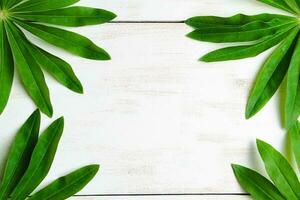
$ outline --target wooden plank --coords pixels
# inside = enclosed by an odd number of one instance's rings
[[[122,21],[180,21],[196,15],[219,15],[223,16],[231,15],[239,13],[254,14],[264,12],[269,12],[286,13],[280,10],[254,0],[223,0],[220,4],[220,0],[154,0],[150,1],[146,0],[119,0],[109,1],[81,0],[79,4],[80,5],[97,7],[107,9],[113,11],[118,14],[118,18],[115,20]]]
[[[61,55],[71,63],[85,86],[85,95],[78,95],[70,92],[47,76],[55,112],[53,119],[43,118],[43,128],[60,115],[65,115],[65,132],[51,171],[45,183],[50,181],[77,167],[91,163],[102,163],[101,171],[91,184],[80,193],[83,194],[129,194],[174,193],[238,193],[243,192],[235,180],[230,165],[232,163],[238,163],[263,170],[255,148],[255,138],[259,137],[273,144],[277,147],[283,148],[285,135],[280,126],[278,111],[278,98],[274,98],[258,116],[247,122],[244,118],[244,110],[249,90],[261,63],[268,53],[255,58],[232,62],[214,63],[207,64],[197,61],[198,57],[208,51],[221,46],[192,41],[183,36],[191,30],[183,24],[108,24],[101,27],[82,27],[79,32],[89,37],[109,51],[113,57],[113,61],[103,62],[86,60],[72,56],[52,48],[47,48]],[[0,160],[3,160],[13,135],[16,130],[35,108],[22,88],[17,78],[10,101],[0,121],[1,136],[0,145]]]
[[[196,195],[194,196],[138,196],[134,197],[128,196],[108,197],[99,197],[95,196],[83,197],[74,197],[69,199],[74,200],[250,200],[250,198],[249,196],[241,195]]]

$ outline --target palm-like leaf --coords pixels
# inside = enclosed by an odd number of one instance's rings
[[[38,47],[28,40],[22,29],[29,31],[32,34],[53,45],[63,49],[75,55],[94,60],[109,60],[110,56],[106,51],[96,45],[88,39],[76,33],[51,26],[47,26],[46,24],[74,27],[107,23],[117,16],[110,12],[105,10],[85,7],[71,6],[80,0],[0,0],[0,83],[0,113],[2,113],[8,101],[12,85],[15,66],[26,90],[36,105],[42,112],[51,117],[53,112],[48,88],[42,70],[43,69],[53,76],[57,81],[71,90],[78,93],[83,93],[83,89],[81,84],[68,63]]]
[[[196,29],[186,36],[196,40],[217,43],[248,42],[246,44],[218,49],[203,56],[201,60],[207,62],[212,62],[241,59],[256,56],[274,46],[278,45],[263,65],[252,91],[248,100],[245,117],[249,119],[262,109],[279,88],[284,78],[287,76],[287,90],[285,106],[285,124],[287,129],[291,128],[297,121],[300,113],[300,55],[300,36],[299,32],[300,28],[298,15],[300,15],[300,2],[297,0],[257,0],[259,1],[294,14],[295,17],[273,14],[261,14],[251,16],[240,14],[231,17],[201,16],[188,19],[185,23]]]
[[[282,155],[270,145],[262,141],[257,140],[257,144],[259,152],[262,158],[265,165],[266,170],[271,180],[269,180],[258,173],[248,168],[238,165],[233,165],[233,169],[236,177],[239,182],[244,189],[251,194],[252,198],[258,200],[296,200],[300,199],[300,183],[297,174],[284,156]],[[299,123],[293,126],[290,132],[292,143],[292,148],[299,168],[300,166],[300,153],[299,149],[300,141],[300,134]]]
[[[60,178],[50,184],[36,193],[31,194],[43,180],[48,173],[52,164],[57,148],[58,144],[63,132],[64,121],[62,117],[53,123],[39,136],[40,118],[40,111],[35,111],[28,119],[20,129],[17,134],[15,139],[11,147],[4,170],[2,181],[0,184],[0,200],[5,200],[9,199],[14,200],[23,200],[27,199],[36,200],[46,199],[51,200],[61,200],[66,199],[78,192],[87,184],[91,181],[98,171],[99,167],[98,165],[92,165],[86,166],[75,171],[66,176]]]

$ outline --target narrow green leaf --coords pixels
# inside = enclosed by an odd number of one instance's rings
[[[68,198],[80,191],[82,189],[89,183],[96,174],[98,172],[99,166],[97,165],[90,165],[77,170],[73,172],[66,176],[60,178],[55,181],[29,198],[31,200],[63,200]]]
[[[237,179],[242,187],[244,188],[246,192],[250,193],[253,198],[259,200],[259,199],[268,200],[284,200],[284,199],[276,187],[267,179],[258,173],[248,168],[238,165],[232,165],[233,170]]]
[[[11,195],[11,200],[19,200],[24,199],[33,192],[33,191],[42,181],[48,173],[53,161],[57,148],[60,139],[63,132],[63,127],[64,121],[62,117],[50,125],[44,132],[40,137],[36,146],[34,150],[27,170],[22,178],[18,184],[15,188]]]
[[[32,53],[33,56],[40,65],[42,67],[49,73],[58,81],[63,85],[75,92],[79,93],[83,93],[83,89],[82,85],[79,80],[76,76],[71,67],[68,63],[61,59],[43,50],[32,44],[31,44],[29,48],[29,49]]]
[[[5,9],[9,9],[22,2],[26,0],[3,0],[3,8]]]
[[[39,12],[32,12],[15,14],[15,17],[22,18],[26,20],[58,25],[74,27],[80,26],[100,24],[105,23],[110,21],[116,17],[116,15],[111,12],[105,10],[85,7],[70,7],[68,8],[60,9],[56,10],[52,10]]]
[[[257,0],[259,1],[267,4],[280,9],[294,14],[297,14],[296,10],[295,12],[294,9],[290,8],[291,7],[287,4],[286,4],[285,0]]]
[[[31,97],[35,103],[40,109],[44,113],[51,117],[53,112],[52,107],[50,100],[48,87],[45,82],[44,76],[38,64],[32,55],[28,50],[28,44],[26,43],[26,39],[22,32],[14,25],[10,22],[7,27],[8,36],[10,45],[11,45],[13,54],[15,59],[18,72],[25,87],[28,93]]]
[[[261,156],[264,162],[266,170],[268,174],[282,195],[287,199],[292,200],[296,200],[300,199],[300,184],[297,176],[288,162],[281,154],[270,145],[262,141],[258,140],[257,141],[257,146]]]
[[[300,172],[300,147],[299,149],[300,141],[300,126],[299,122],[297,123],[290,129],[289,134],[291,138],[292,147],[293,151],[298,167],[298,168]]]
[[[97,60],[109,60],[110,58],[109,54],[101,48],[97,46],[90,40],[76,33],[57,28],[53,27],[50,27],[38,24],[30,23],[25,23],[18,20],[16,22],[25,29],[40,38],[51,44],[61,48],[74,54],[85,58]]]
[[[5,28],[4,23],[3,21],[0,21],[0,38],[1,36],[0,43],[1,48],[0,57],[0,114],[2,113],[7,104],[10,95],[12,83],[13,82],[14,70],[14,64],[13,57],[10,46],[8,40]]]
[[[296,1],[294,0],[284,0],[285,3],[287,3],[285,4],[289,6],[291,10],[292,10],[296,13],[299,14],[300,12],[299,7]]]
[[[283,15],[269,14],[263,13],[265,14],[253,15],[249,15],[239,14],[229,17],[206,16],[198,16],[190,18],[184,22],[186,23],[186,24],[197,29],[200,29],[204,27],[232,27],[236,28],[236,27],[245,25],[249,23],[256,22],[262,22],[267,23],[270,21],[275,20],[283,22],[296,22],[296,19],[293,17]]]
[[[276,35],[268,36],[262,41],[252,45],[248,45],[229,47],[224,48],[217,50],[216,50],[205,55],[201,58],[202,61],[209,62],[224,61],[229,60],[244,59],[242,58],[254,57],[258,55],[268,49],[274,46],[279,43],[282,39],[286,37],[290,30],[291,29],[295,27],[295,25],[292,25],[292,26],[277,33]],[[296,28],[292,30],[292,34],[299,30]]]
[[[286,95],[285,114],[285,120],[286,128],[288,129],[292,126],[294,125],[298,118],[300,113],[299,97],[300,93],[300,82],[299,84],[300,76],[300,37],[298,37],[298,39],[296,47],[294,51],[288,71],[287,76],[287,91]]]
[[[0,200],[6,200],[14,188],[18,183],[25,172],[29,164],[30,159],[38,138],[40,123],[40,112],[37,110],[31,115],[20,129],[17,134],[15,139],[11,147],[8,155],[3,177],[2,182],[0,188]]]
[[[219,43],[234,42],[239,42],[252,41],[260,39],[266,36],[272,35],[277,33],[279,29],[285,29],[283,28],[288,27],[295,22],[284,23],[286,24],[278,23],[277,21],[277,25],[273,26],[269,26],[264,23],[260,22],[253,22],[255,23],[251,23],[235,28],[223,27],[225,28],[215,27],[208,27],[200,29],[197,29],[187,35],[189,37],[196,40],[203,41]]]
[[[79,2],[79,0],[37,0],[32,0],[28,1],[23,2],[25,3],[20,4],[11,10],[14,12],[23,12],[38,11],[49,10],[61,8],[69,6]]]
[[[285,39],[274,51],[267,59],[258,75],[256,82],[248,100],[246,111],[246,118],[248,119],[255,115],[259,111],[261,110],[274,94],[276,92],[285,76],[293,53],[294,47],[293,43],[297,34],[298,34],[298,29],[294,29]]]

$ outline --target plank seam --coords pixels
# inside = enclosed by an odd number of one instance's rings
[[[122,196],[126,197],[137,196],[249,196],[249,194],[245,193],[169,193],[161,194],[157,193],[159,194],[96,194],[78,195],[73,195],[76,197],[118,197]]]
[[[167,23],[171,24],[169,23],[174,24],[182,24],[186,22],[183,20],[181,21],[112,21],[107,23],[110,24],[119,24],[117,23],[124,24],[151,24],[155,23],[160,24],[167,24]]]

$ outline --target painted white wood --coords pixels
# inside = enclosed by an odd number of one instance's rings
[[[108,0],[81,0],[78,5],[92,6],[107,9],[113,11],[118,14],[118,18],[115,20],[122,21],[180,21],[196,15],[225,15],[223,16],[232,15],[237,13],[254,14],[265,12],[274,12],[287,14],[284,12],[255,0],[183,0],[112,0],[114,1]]]
[[[101,172],[80,194],[202,193],[243,192],[235,180],[230,165],[232,163],[238,163],[263,170],[254,145],[256,136],[263,139],[282,149],[284,145],[285,134],[280,125],[277,97],[272,100],[260,114],[248,122],[244,118],[244,110],[249,90],[262,61],[268,52],[256,58],[232,62],[214,63],[209,64],[196,61],[199,56],[221,45],[196,42],[183,37],[190,29],[183,24],[106,24],[108,25],[81,28],[77,30],[92,39],[111,53],[113,60],[108,62],[101,62],[86,60],[72,56],[52,48],[47,48],[62,56],[73,65],[74,69],[82,81],[85,88],[85,95],[78,95],[70,92],[47,76],[55,112],[53,119],[43,118],[43,128],[60,115],[65,115],[65,131],[51,171],[45,182],[46,183],[82,165],[92,163],[102,163]],[[14,132],[35,108],[20,85],[20,81],[15,81],[10,101],[0,121],[1,138],[0,143],[0,160],[3,160]]]
[[[127,197],[129,196],[121,197],[75,197],[69,199],[73,200],[247,200],[251,199],[247,196],[235,195],[225,195],[227,196],[221,195],[217,195],[207,196],[200,195],[196,196],[146,196],[140,197],[142,196],[132,197]]]

